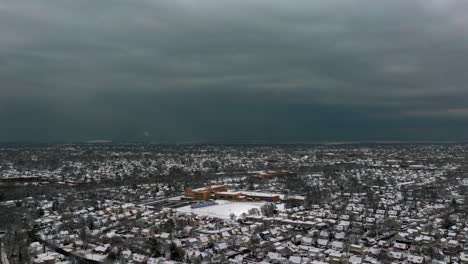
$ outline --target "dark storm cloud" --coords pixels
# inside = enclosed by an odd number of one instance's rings
[[[468,96],[466,69],[468,61],[468,3],[460,0],[377,1],[365,0],[274,1],[260,0],[241,1],[149,0],[132,1],[128,0],[4,0],[0,6],[0,121],[5,125],[0,133],[1,140],[81,140],[96,138],[137,139],[148,130],[154,140],[238,140],[261,139],[284,140],[345,139],[428,139],[461,138],[467,132]]]

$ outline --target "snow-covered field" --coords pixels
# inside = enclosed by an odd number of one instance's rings
[[[177,209],[177,211],[187,213],[193,213],[198,215],[202,215],[222,218],[223,219],[229,219],[232,212],[238,217],[243,213],[247,213],[251,209],[256,207],[259,211],[261,206],[266,203],[260,202],[240,202],[220,200],[215,201],[219,204],[206,207],[193,209],[189,206],[182,207]]]
[[[107,255],[95,254],[89,253],[85,255],[85,258],[91,260],[100,261],[98,262],[103,262],[107,257]]]

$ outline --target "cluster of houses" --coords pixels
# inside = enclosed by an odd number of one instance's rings
[[[31,262],[39,264],[70,263],[82,260],[97,263],[277,263],[291,264],[352,263],[394,263],[421,264],[468,263],[468,187],[468,181],[463,170],[461,152],[445,146],[379,147],[326,145],[314,147],[254,146],[203,146],[163,147],[138,154],[129,150],[138,146],[125,146],[121,149],[93,147],[93,155],[102,158],[102,162],[79,159],[67,163],[67,169],[74,172],[75,181],[98,181],[136,174],[148,177],[153,173],[167,177],[175,167],[190,173],[196,171],[216,175],[204,187],[182,190],[182,184],[177,187],[167,183],[123,184],[115,187],[101,186],[87,190],[65,190],[52,199],[41,196],[24,198],[23,206],[35,211],[31,228],[38,237],[29,246]],[[259,204],[273,206],[272,211],[248,210],[225,218],[203,212],[234,204]],[[64,167],[53,170],[28,170],[21,174],[12,161],[2,168],[8,177],[59,177],[62,182]],[[84,155],[86,148],[76,146],[67,151],[75,155]],[[204,210],[179,210],[203,201]],[[20,205],[10,200],[7,204],[12,210]],[[314,192],[325,194],[314,198]],[[191,186],[191,182],[183,182],[185,187]],[[297,184],[288,184],[289,179]]]
[[[412,197],[404,198],[401,191],[394,187],[375,187],[378,208],[368,208],[368,193],[334,193],[332,204],[315,204],[308,208],[302,206],[283,209],[268,217],[256,214],[245,214],[237,220],[229,220],[183,212],[170,208],[156,210],[150,206],[108,201],[95,208],[77,209],[62,215],[46,210],[44,215],[36,221],[41,239],[77,256],[102,262],[109,261],[128,263],[289,263],[293,264],[312,263],[431,263],[468,263],[468,241],[468,226],[459,212],[450,216],[457,218],[451,225],[445,227],[442,212],[451,206],[451,200],[438,200],[433,204],[417,201]],[[35,263],[58,263],[64,258],[50,250],[41,249],[35,241],[30,247],[36,254]],[[179,252],[174,258],[174,251]]]

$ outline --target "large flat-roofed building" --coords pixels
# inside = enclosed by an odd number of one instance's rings
[[[234,200],[241,201],[245,200],[256,201],[262,201],[275,202],[281,200],[282,195],[278,194],[270,193],[255,192],[243,191],[235,191],[237,192],[228,191],[226,185],[213,185],[210,186],[194,189],[187,188],[185,192],[185,198],[193,200],[207,200],[211,199],[228,200]]]
[[[241,200],[245,199],[245,195],[244,197],[240,192],[218,192],[216,193],[215,194],[215,199],[230,200]]]
[[[245,196],[247,200],[262,201],[276,202],[281,200],[281,195],[279,194],[266,193],[256,192],[242,192],[242,195]]]
[[[207,187],[208,191],[212,192],[210,193],[221,192],[225,192],[227,191],[227,187],[224,185],[214,185]]]
[[[188,197],[190,197],[195,200],[207,200],[211,198],[211,193],[208,191],[204,190],[200,190],[198,191],[186,191],[185,195]]]
[[[186,197],[190,197],[194,200],[207,200],[211,198],[213,194],[217,193],[218,192],[226,192],[228,188],[224,185],[211,185],[213,186],[209,186],[195,189],[186,189],[185,194]]]

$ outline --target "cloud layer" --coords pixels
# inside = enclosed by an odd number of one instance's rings
[[[99,138],[122,140],[142,139],[146,133],[155,141],[220,140],[275,140],[280,141],[390,139],[463,139],[468,129],[468,94],[466,69],[468,65],[468,2],[460,0],[373,1],[369,0],[346,1],[340,0],[297,1],[245,0],[236,1],[154,0],[4,0],[0,5],[0,119],[3,128],[0,132],[0,141],[23,140],[83,140]]]

